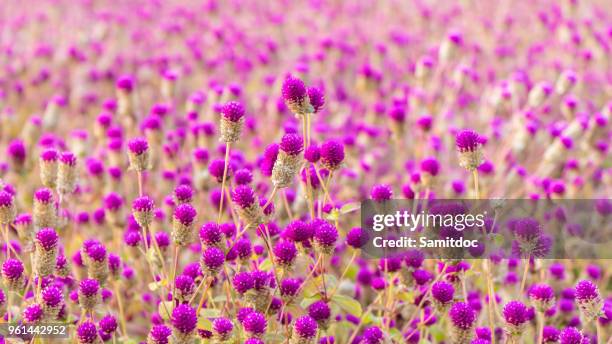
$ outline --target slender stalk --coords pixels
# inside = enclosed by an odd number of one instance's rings
[[[475,199],[480,199],[479,184],[479,176],[478,171],[476,168],[473,172],[474,185],[475,195]]]
[[[525,265],[521,282],[520,291],[520,292],[519,296],[522,297],[526,282],[528,272],[530,263],[529,260],[530,259],[525,259]]]
[[[229,161],[230,145],[229,141],[226,145],[225,149],[224,170],[222,179],[221,198],[219,204],[217,223],[221,223],[222,212],[224,200],[225,188],[225,184],[226,180]]]
[[[127,330],[126,321],[123,304],[122,299],[118,285],[118,281],[114,283],[115,294],[117,298],[118,308],[119,308],[120,322],[121,327],[123,336],[127,336]]]
[[[139,197],[142,197],[143,195],[143,175],[141,171],[138,171],[137,174],[138,183],[138,187]]]
[[[489,326],[491,333],[494,334],[495,329],[495,325],[493,309],[493,302],[494,302],[493,298],[495,297],[491,287],[492,286],[491,277],[491,270],[489,265],[490,263],[488,259],[484,259],[483,262],[484,269],[485,271],[487,288],[488,298],[487,306],[488,314]],[[492,344],[495,344],[495,339],[493,335],[492,336]]]

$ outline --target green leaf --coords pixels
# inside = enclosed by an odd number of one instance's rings
[[[300,306],[304,309],[306,308],[315,302],[321,299],[321,297],[318,293],[310,297],[303,298],[300,304]]]
[[[161,302],[158,306],[158,312],[162,318],[162,319],[167,320],[171,319],[171,314],[173,310],[174,304],[172,301],[163,301],[165,302]]]
[[[340,212],[337,210],[339,209],[333,208],[331,212],[323,217],[327,220],[333,222],[337,221],[339,218]]]
[[[492,233],[494,234],[490,234],[495,245],[500,247],[504,245],[505,239],[503,235],[498,233]]]
[[[353,203],[348,203],[344,205],[340,208],[340,212],[341,214],[345,214],[353,212],[360,209],[361,207],[360,203],[356,202],[351,202]]]
[[[397,342],[401,342],[401,341],[403,338],[402,333],[396,328],[390,328],[389,331],[390,338]]]
[[[356,300],[352,298],[345,295],[340,294],[336,294],[332,297],[331,301],[336,304],[342,309],[346,312],[358,317],[360,317],[362,313],[362,308],[360,303]]]
[[[271,260],[268,258],[267,257],[264,261],[263,260],[259,266],[259,270],[267,271],[271,270],[272,266]]]
[[[221,316],[221,310],[212,308],[203,308],[205,309],[201,309],[199,315],[200,317],[211,318],[215,318]]]
[[[197,324],[197,328],[207,330],[212,330],[212,325],[211,321],[207,318],[203,317],[199,317],[198,320]]]
[[[444,340],[445,338],[446,337],[444,332],[440,327],[436,325],[433,325],[429,327],[429,331],[432,336],[436,341],[436,342],[440,342]]]

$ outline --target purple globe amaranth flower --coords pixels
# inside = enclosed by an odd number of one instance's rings
[[[579,330],[574,327],[567,327],[559,333],[559,344],[587,344],[590,342]]]
[[[251,171],[248,169],[244,168],[235,172],[234,177],[234,179],[237,185],[246,185],[250,184],[253,180],[253,175]]]
[[[524,330],[526,324],[529,320],[529,313],[528,309],[522,302],[518,301],[509,301],[504,307],[502,313],[506,324],[505,329],[508,336],[512,338],[517,338],[521,335]]]
[[[278,264],[280,264],[283,268],[290,269],[293,265],[297,256],[297,250],[296,246],[292,242],[284,240],[285,241],[280,241],[273,247],[274,258]]]
[[[44,311],[41,305],[35,303],[28,306],[24,309],[22,313],[23,321],[30,324],[39,322],[39,321],[43,320],[44,316]]]
[[[153,211],[155,207],[154,201],[150,197],[146,196],[142,196],[135,199],[132,203],[132,213],[134,218],[140,227],[144,228],[148,228],[152,221],[153,217]]]
[[[117,80],[115,85],[117,89],[130,93],[134,88],[135,86],[135,80],[133,76],[129,75],[121,75]]]
[[[99,293],[100,289],[100,285],[98,281],[94,279],[83,279],[79,284],[79,293],[89,297],[89,296],[93,296]]]
[[[284,81],[282,85],[282,96],[287,106],[294,114],[301,115],[313,112],[313,108],[310,103],[307,90],[302,80],[289,75]]]
[[[188,226],[192,225],[193,222],[197,213],[194,207],[189,204],[181,204],[175,208],[174,215],[174,219],[179,222],[183,225]]]
[[[347,233],[346,238],[347,244],[352,247],[356,249],[360,249],[361,248],[367,243],[368,237],[366,231],[365,231],[360,227],[354,227]]]
[[[212,328],[214,335],[217,339],[217,340],[224,341],[228,340],[231,337],[234,326],[231,320],[227,318],[218,318],[213,321]]]
[[[171,329],[165,325],[161,324],[159,325],[154,325],[149,332],[147,336],[147,344],[169,344],[169,338],[172,333]]]
[[[186,185],[180,185],[174,189],[174,200],[179,204],[187,203],[191,203],[191,202],[193,198],[193,190],[190,186]]]
[[[241,185],[236,187],[232,193],[232,201],[237,204],[242,208],[247,208],[251,206],[255,203],[255,195],[252,189],[248,186],[244,185]]]
[[[296,294],[300,287],[302,283],[302,281],[298,279],[292,278],[286,278],[288,279],[283,279],[280,284],[280,293],[284,300],[289,300],[293,298]]]
[[[210,275],[216,275],[219,271],[223,265],[225,261],[225,256],[224,252],[220,249],[214,246],[210,246],[204,250],[202,256],[201,267],[203,271]]]
[[[14,202],[14,197],[12,194],[5,191],[0,191],[0,224],[6,225],[13,221],[16,215],[16,208]]]
[[[576,301],[583,316],[589,321],[595,320],[603,314],[603,302],[598,288],[596,284],[588,280],[582,280],[577,283],[575,288],[576,294]]]
[[[431,292],[433,299],[434,304],[437,310],[442,313],[446,311],[447,307],[452,303],[454,295],[455,290],[452,284],[444,281],[438,281],[431,286]]]
[[[223,238],[223,234],[220,228],[216,223],[212,222],[208,222],[202,226],[199,232],[199,236],[201,241],[203,245],[210,246],[219,246],[222,242]]]
[[[110,334],[114,333],[118,327],[117,320],[114,315],[108,314],[102,318],[99,322],[100,331]]]
[[[195,330],[197,325],[197,317],[196,310],[190,306],[186,304],[181,304],[174,308],[172,312],[171,322],[174,330],[173,334],[179,338],[190,338]]]
[[[100,340],[96,326],[93,322],[88,320],[81,323],[77,328],[77,337],[79,344],[91,344],[98,343]]]
[[[303,148],[303,141],[302,137],[296,134],[290,134],[286,134],[282,137],[281,142],[279,146],[280,150],[284,152],[289,155],[297,155],[302,152]]]
[[[123,197],[119,194],[115,192],[112,192],[107,195],[106,195],[104,199],[104,203],[105,209],[109,210],[111,212],[115,212],[119,210],[123,205],[124,201]]]
[[[314,228],[306,223],[300,220],[294,220],[288,224],[285,230],[286,237],[290,240],[297,242],[306,242],[311,239],[314,235]]]
[[[338,238],[338,232],[335,226],[326,222],[324,222],[315,229],[314,237],[314,241],[317,248],[323,253],[328,255],[332,253],[334,249],[335,244]]]
[[[77,157],[71,152],[66,151],[61,153],[59,159],[60,164],[66,165],[72,167],[76,166],[77,161]]]
[[[425,254],[421,251],[417,249],[413,249],[406,251],[404,255],[404,260],[406,264],[409,268],[416,269],[420,268],[425,258]]]
[[[7,149],[7,154],[9,158],[9,161],[14,170],[17,172],[23,171],[25,166],[26,156],[26,147],[23,141],[19,139],[15,139],[8,144]]]
[[[51,228],[42,228],[36,235],[36,241],[39,246],[46,251],[50,251],[56,249],[58,245],[59,241],[59,237],[55,230]]]
[[[314,87],[308,87],[307,90],[308,97],[311,105],[313,109],[313,113],[318,113],[324,107],[325,101],[325,96],[323,92],[320,88]]]
[[[249,290],[254,288],[255,282],[253,277],[250,272],[238,272],[234,277],[232,283],[234,287],[238,293],[243,294]]]
[[[312,317],[308,315],[304,315],[298,318],[297,318],[294,324],[293,330],[295,335],[301,338],[308,339],[314,338],[316,336],[318,329],[318,325],[316,321]]]
[[[131,153],[137,155],[141,155],[149,151],[149,146],[148,142],[145,138],[139,137],[135,138],[128,141],[128,148]]]
[[[472,338],[473,334],[472,330],[475,324],[476,317],[476,313],[468,303],[462,302],[456,302],[451,307],[448,313],[452,324],[452,336],[455,342],[460,343],[468,343]]]
[[[174,209],[172,233],[173,240],[176,245],[181,246],[185,246],[192,241],[194,235],[193,230],[193,226],[197,213],[195,209],[192,205],[188,203],[184,203],[179,205]]]
[[[222,159],[216,159],[212,161],[211,161],[208,167],[208,172],[209,172],[211,176],[215,177],[220,184],[223,180],[224,171],[226,173],[226,177],[229,177],[231,174],[231,163],[227,168],[227,172],[225,169],[225,161]]]
[[[425,185],[429,185],[429,179],[438,175],[440,169],[440,165],[437,159],[433,157],[429,157],[422,160],[420,165],[420,169],[424,172],[421,176],[422,181]]]
[[[536,219],[532,218],[522,218],[518,219],[512,223],[512,228],[513,232],[517,238],[521,243],[530,243],[536,240],[540,237],[542,233],[542,229],[540,223]]]
[[[384,334],[380,328],[376,326],[371,326],[373,327],[366,328],[363,333],[363,337],[362,342],[366,344],[382,344],[384,340]]]
[[[51,285],[43,289],[41,293],[41,301],[43,305],[47,308],[59,307],[63,304],[64,300],[64,296],[61,289],[57,286]]]
[[[484,161],[483,153],[482,153],[480,136],[475,131],[469,130],[461,130],[456,137],[456,146],[459,153],[459,158],[460,166],[470,171],[476,170]]]
[[[529,297],[536,310],[540,312],[545,312],[553,306],[555,302],[555,294],[554,289],[550,286],[546,284],[537,284],[532,286],[529,290]]]
[[[193,294],[195,290],[195,286],[194,279],[187,275],[180,275],[176,277],[174,283],[176,296],[180,300],[188,300]]]
[[[331,310],[327,303],[321,300],[315,302],[308,307],[308,315],[318,323],[321,328],[326,329],[328,328],[331,315]]]
[[[231,101],[222,106],[221,112],[224,118],[232,122],[238,122],[242,118],[243,118],[245,114],[245,110],[243,105],[239,102],[235,101]]]
[[[230,251],[231,253],[236,255],[239,259],[243,261],[247,261],[251,256],[253,252],[251,245],[251,242],[247,239],[239,239],[234,245],[231,249]]]
[[[393,192],[390,186],[386,184],[378,184],[380,185],[376,185],[372,188],[370,196],[373,200],[377,202],[382,202],[390,200],[393,196]]]
[[[304,159],[311,163],[317,163],[319,160],[321,156],[319,146],[315,144],[311,144],[311,145],[307,147],[304,151]]]
[[[550,326],[544,326],[542,336],[542,343],[545,344],[549,344],[558,343],[559,339],[560,331],[554,327]]]
[[[242,323],[245,331],[250,335],[255,337],[259,337],[263,335],[266,331],[267,327],[267,321],[265,316],[257,311],[254,311],[248,314]]]
[[[344,146],[339,142],[335,140],[331,140],[322,144],[320,149],[321,159],[321,163],[323,166],[331,171],[337,170],[341,165],[344,160],[345,155],[344,152]]]
[[[258,338],[249,338],[245,340],[244,344],[265,344],[264,341]]]
[[[21,291],[24,285],[24,268],[23,264],[20,260],[12,258],[8,258],[2,265],[2,277],[6,286],[10,290],[17,291]]]

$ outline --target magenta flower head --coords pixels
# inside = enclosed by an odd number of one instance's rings
[[[234,179],[237,185],[246,185],[250,184],[253,180],[253,175],[251,171],[248,169],[244,168],[235,172],[234,177]]]
[[[544,326],[542,336],[542,343],[545,344],[549,344],[558,343],[559,339],[560,332],[557,328],[550,326]]]
[[[367,242],[367,233],[360,227],[355,227],[350,230],[347,234],[346,239],[348,245],[356,249],[359,249],[364,246]]]
[[[220,127],[220,141],[230,144],[229,143],[237,142],[241,134],[244,123],[244,117],[245,111],[244,107],[240,102],[234,101],[230,101],[223,106],[221,110],[222,116]]]
[[[265,316],[257,311],[254,311],[248,314],[242,323],[245,331],[248,335],[259,338],[266,332],[267,326],[267,321]]]
[[[51,228],[43,228],[36,234],[35,241],[34,264],[34,270],[38,276],[48,276],[54,273],[58,251],[59,235]]]
[[[117,320],[114,315],[108,314],[107,313],[99,322],[99,326],[101,331],[108,334],[111,334],[115,332],[118,326]]]
[[[502,312],[505,322],[505,331],[509,337],[515,339],[519,338],[524,330],[526,324],[529,320],[529,313],[528,309],[522,302],[518,301],[509,301],[504,307]]]
[[[313,109],[313,113],[318,113],[324,107],[325,101],[325,97],[323,92],[320,88],[314,87],[308,87],[307,90],[309,100],[311,105]]]
[[[327,330],[331,316],[331,310],[327,303],[321,300],[315,302],[308,307],[308,315],[314,319],[321,328]]]
[[[128,143],[128,156],[130,164],[130,168],[138,172],[142,172],[150,168],[150,163],[149,144],[145,138],[140,137],[132,139]]]
[[[255,288],[255,282],[253,277],[250,272],[238,272],[235,276],[232,282],[235,290],[240,294],[244,294],[251,289]]]
[[[175,208],[173,218],[173,227],[172,234],[173,240],[175,244],[181,246],[185,246],[190,243],[193,239],[194,234],[193,231],[194,223],[197,213],[195,209],[190,203],[185,203],[181,204]]]
[[[176,295],[174,297],[181,301],[189,300],[193,294],[195,290],[195,286],[194,279],[187,275],[180,275],[175,278],[174,284],[175,290]]]
[[[282,280],[280,284],[280,293],[283,300],[288,303],[295,297],[302,283],[302,281],[298,279],[292,278],[288,278]]]
[[[479,134],[472,130],[461,130],[456,137],[456,145],[459,155],[460,166],[470,171],[476,170],[484,161],[484,159],[481,147],[481,143]]]
[[[231,320],[227,318],[218,318],[213,321],[212,328],[214,337],[219,341],[226,341],[230,339],[232,335],[232,333],[234,326]]]
[[[12,222],[16,215],[16,207],[14,203],[14,197],[12,194],[5,191],[0,191],[0,225],[6,225]]]
[[[567,327],[559,333],[559,344],[586,344],[590,343],[587,336],[586,338],[581,332],[574,327]]]
[[[273,247],[274,258],[279,265],[288,270],[292,268],[297,256],[297,249],[293,243],[289,241],[280,241]]]
[[[188,343],[191,338],[192,338],[197,325],[197,317],[196,310],[190,306],[186,304],[182,304],[174,308],[172,312],[171,322],[173,327],[173,334],[179,342],[184,343]]]
[[[284,81],[282,85],[282,96],[288,108],[296,115],[303,115],[314,112],[313,107],[310,103],[308,96],[308,93],[303,81],[290,75]]]
[[[381,202],[389,201],[393,196],[393,192],[390,186],[386,184],[380,184],[372,187],[372,189],[370,195],[373,200],[378,203],[383,203]]]
[[[23,171],[25,167],[26,157],[26,147],[23,141],[19,139],[15,139],[8,144],[7,151],[7,155],[9,159],[10,164],[14,171],[19,172]]]
[[[147,336],[147,344],[169,344],[169,338],[172,333],[171,329],[165,325],[161,324],[162,325],[154,325],[149,332]]]
[[[206,272],[209,276],[215,276],[219,272],[223,265],[225,261],[225,256],[224,252],[220,249],[211,245],[210,247],[206,248],[202,254],[201,265],[202,270]]]
[[[54,285],[50,285],[43,289],[40,295],[40,302],[43,308],[46,317],[50,319],[56,319],[64,305],[64,297],[61,288]]]
[[[587,321],[593,321],[603,315],[603,302],[598,287],[592,282],[588,280],[582,280],[577,283],[575,288],[576,294],[576,298],[575,298],[581,313]]]
[[[36,303],[28,306],[23,310],[22,316],[25,323],[32,324],[40,322],[44,317],[44,312],[42,306]]]
[[[303,140],[299,135],[290,133],[284,135],[279,146],[280,150],[274,163],[272,171],[272,181],[275,186],[281,188],[289,186],[299,171],[302,161],[301,154],[303,150]]]
[[[78,294],[79,305],[86,311],[90,311],[94,309],[96,305],[100,303],[101,299],[100,286],[99,282],[95,279],[84,279],[79,283]]]
[[[344,148],[343,144],[335,140],[331,140],[322,144],[320,151],[321,157],[321,163],[323,166],[331,171],[337,170],[341,165],[344,160],[345,155],[344,152]]]
[[[116,87],[117,89],[128,93],[132,92],[135,86],[135,81],[133,76],[129,75],[123,75],[118,78],[116,82]]]
[[[384,334],[380,328],[376,326],[372,326],[364,330],[362,343],[371,344],[382,344],[384,341]]]
[[[315,230],[314,237],[315,247],[321,252],[329,256],[333,252],[336,242],[338,238],[338,232],[335,226],[325,221],[318,225]]]
[[[87,320],[78,325],[76,332],[77,338],[79,344],[92,344],[99,343],[101,340],[98,335],[98,331],[95,324],[91,321]]]
[[[5,284],[9,290],[18,292],[22,290],[24,286],[24,268],[23,264],[20,260],[12,258],[8,258],[2,265],[2,277]]]
[[[260,166],[261,171],[264,176],[271,176],[273,168],[277,159],[279,153],[280,147],[278,144],[274,143],[266,147],[264,151],[262,160]]]
[[[541,312],[545,312],[553,306],[555,302],[555,293],[553,289],[550,285],[546,284],[536,284],[531,287],[529,291],[529,298],[537,311]]]
[[[208,246],[215,246],[220,247],[222,244],[223,234],[219,226],[214,222],[209,222],[204,224],[201,228],[199,232],[200,241],[201,241],[203,245]]]
[[[57,180],[57,189],[60,194],[66,195],[70,194],[74,192],[76,188],[77,174],[77,157],[72,153],[67,151],[60,154],[59,161]]]
[[[179,186],[175,188],[173,195],[174,200],[178,205],[185,203],[191,203],[191,202],[193,198],[193,190],[190,186],[186,185],[179,185]]]
[[[33,214],[33,220],[35,228],[55,227],[57,220],[57,213],[56,208],[54,202],[54,197],[53,193],[50,189],[42,188],[35,191],[34,195]]]
[[[57,186],[58,162],[59,155],[56,149],[48,149],[43,151],[40,155],[39,163],[40,169],[40,175],[41,181],[44,186],[52,189]]]
[[[306,148],[304,152],[304,157],[308,162],[313,163],[313,164],[318,162],[321,156],[319,146],[316,144],[312,144]]]
[[[448,313],[452,324],[452,336],[455,342],[460,343],[468,343],[472,339],[473,333],[473,328],[475,324],[476,317],[476,313],[468,303],[462,302],[456,302],[451,307]]]
[[[423,173],[421,175],[421,180],[426,187],[430,187],[431,185],[432,179],[438,175],[440,169],[440,165],[437,159],[433,157],[429,157],[421,160],[420,168]]]
[[[440,313],[444,313],[452,303],[454,295],[455,290],[452,284],[444,281],[438,281],[432,285],[431,289],[431,293],[433,300],[434,305]]]
[[[258,225],[264,223],[264,218],[263,211],[258,201],[252,188],[247,185],[240,185],[235,187],[232,193],[232,201],[239,206],[237,210],[241,219],[247,224]]]
[[[298,318],[297,318],[294,324],[293,329],[293,334],[301,339],[309,340],[315,337],[317,333],[318,329],[318,325],[316,321],[312,317],[308,315],[304,315]]]
[[[148,228],[152,222],[153,216],[153,211],[155,207],[154,201],[150,197],[146,196],[142,196],[135,199],[132,203],[132,213],[134,218],[138,224],[142,228]]]

